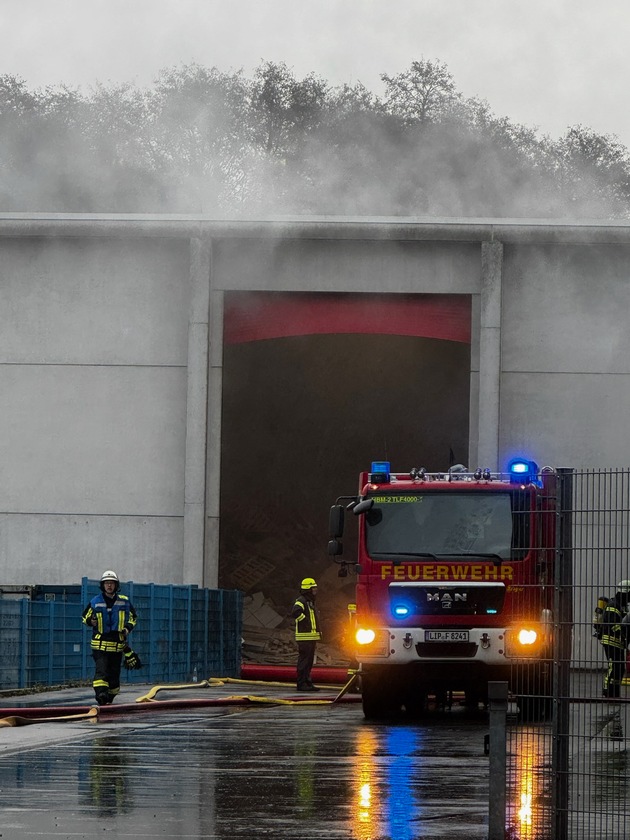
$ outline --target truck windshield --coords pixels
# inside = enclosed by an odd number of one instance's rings
[[[440,492],[416,494],[375,494],[373,507],[365,516],[366,544],[368,553],[372,558],[385,560],[405,556],[465,557],[497,559],[522,558],[527,552],[529,541],[529,495],[517,492],[470,493]]]

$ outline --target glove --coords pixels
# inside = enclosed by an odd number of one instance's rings
[[[123,662],[126,669],[131,670],[136,670],[142,668],[142,663],[139,656],[127,645],[123,652]]]

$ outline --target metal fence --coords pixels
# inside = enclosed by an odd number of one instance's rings
[[[239,677],[241,665],[242,594],[239,590],[213,590],[189,586],[145,584],[130,581],[121,585],[122,591],[129,596],[139,616],[138,624],[129,641],[143,662],[143,669],[136,671],[123,671],[123,681],[135,683],[169,683],[213,676]],[[83,608],[99,590],[99,582],[85,578],[80,585],[60,587],[49,586],[31,587],[26,597],[0,599],[0,627],[2,656],[0,660],[0,689],[14,689],[66,684],[91,679],[93,666],[90,649],[91,632],[80,622]]]
[[[549,676],[549,694],[534,693],[529,697],[537,713],[524,720],[514,705],[508,706],[506,773],[506,837],[515,840],[619,840],[630,836],[630,687],[629,676],[623,678],[618,697],[603,697],[608,662],[602,645],[594,632],[594,612],[601,595],[614,596],[619,581],[630,579],[630,470],[560,470],[557,494],[557,522],[553,579],[553,649],[549,659],[540,664]],[[517,664],[514,683],[520,682]]]

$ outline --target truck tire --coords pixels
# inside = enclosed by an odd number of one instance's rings
[[[370,720],[377,720],[391,717],[399,713],[402,705],[400,695],[396,686],[388,675],[377,672],[362,673],[361,682],[362,702],[364,717]]]

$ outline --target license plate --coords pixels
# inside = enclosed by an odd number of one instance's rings
[[[425,642],[469,642],[469,631],[443,630],[432,630],[434,631],[425,630]]]

